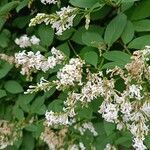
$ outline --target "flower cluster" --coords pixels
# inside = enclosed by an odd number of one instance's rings
[[[74,8],[69,6],[68,7],[64,7],[60,9],[62,10],[56,12],[55,14],[50,14],[50,15],[42,13],[37,14],[37,16],[35,18],[31,19],[29,26],[35,26],[37,24],[41,24],[43,22],[46,24],[51,24],[51,27],[56,30],[56,34],[58,35],[62,35],[62,34],[65,30],[70,29],[73,25],[73,21],[77,13],[78,8]]]
[[[42,3],[46,5],[47,4],[56,4],[57,2],[57,0],[41,0]]]
[[[54,113],[53,111],[49,111],[48,113],[48,110],[45,114],[46,122],[48,126],[59,125],[70,125],[75,121],[73,119],[69,117],[67,113]]]
[[[27,75],[27,79],[31,77],[32,72],[37,72],[35,71],[40,70],[44,72],[48,71],[49,69],[53,69],[56,65],[61,64],[64,59],[65,59],[65,55],[60,51],[53,47],[51,50],[52,56],[50,56],[47,58],[40,53],[40,51],[38,51],[34,54],[32,51],[26,52],[26,50],[24,50],[21,52],[15,53],[15,55],[14,57],[5,55],[6,54],[1,54],[1,59],[5,60],[12,64],[15,64],[17,68],[18,67],[21,67],[21,74],[23,75]]]
[[[86,122],[78,126],[77,125],[73,127],[78,130],[79,130],[80,134],[83,135],[84,135],[85,131],[88,130],[94,135],[92,136],[97,136],[98,134],[95,129],[92,123],[93,122]]]
[[[86,150],[86,148],[82,142],[78,143],[80,144],[75,144],[69,145],[68,150]]]
[[[115,148],[116,147],[110,144],[107,144],[105,148],[103,149],[106,150],[118,150]]]
[[[47,143],[48,146],[50,150],[55,150],[61,148],[63,149],[65,142],[64,144],[64,140],[66,136],[67,130],[68,132],[67,128],[62,129],[56,133],[57,132],[55,132],[51,129],[49,127],[45,126],[45,128],[44,132],[41,133],[40,139],[46,143]]]
[[[150,96],[147,90],[148,90],[146,79],[148,81],[150,76],[149,67],[147,61],[149,61],[149,56],[150,54],[149,47],[146,47],[146,49],[137,51],[134,52],[132,58],[132,62],[126,65],[126,70],[122,70],[122,69],[116,67],[116,68],[112,70],[111,76],[112,78],[119,75],[123,79],[126,86],[123,92],[119,92],[121,91],[115,89],[115,87],[110,89],[110,93],[107,93],[107,99],[105,96],[103,102],[101,106],[100,107],[99,113],[101,113],[103,118],[107,121],[116,123],[119,130],[126,128],[132,133],[133,137],[133,147],[137,150],[143,150],[147,149],[143,142],[145,138],[146,134],[148,136],[149,128],[147,124],[149,118],[150,108],[149,98]]]
[[[0,120],[0,149],[4,149],[5,148],[9,145],[13,145],[13,144],[16,140],[22,136],[22,132],[18,132],[16,129],[15,125],[11,123],[7,122],[9,121],[4,120]]]
[[[16,44],[19,45],[20,48],[26,48],[31,46],[32,45],[39,45],[40,39],[35,36],[36,35],[31,36],[31,39],[30,36],[29,38],[26,34],[20,37],[21,38],[16,38],[15,41]]]
[[[26,92],[23,93],[25,94],[29,94],[30,93],[31,94],[35,92],[42,91],[46,92],[47,91],[48,91],[53,87],[51,82],[50,82],[45,79],[44,78],[43,76],[40,80],[39,84],[38,82],[36,86],[32,85],[29,86],[29,90],[28,88]]]
[[[56,81],[58,90],[61,87],[74,86],[76,82],[77,83],[79,84],[81,83],[82,75],[82,68],[84,63],[85,62],[78,58],[72,58],[71,60],[70,58],[69,64],[67,64],[61,69],[57,72],[57,76],[58,80]]]

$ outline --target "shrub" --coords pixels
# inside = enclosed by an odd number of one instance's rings
[[[64,1],[58,0],[22,0],[18,1],[4,0],[0,0],[0,7],[0,78],[1,82],[0,87],[0,149],[11,150],[31,150],[35,149],[66,150],[128,150],[132,149],[141,150],[150,149],[149,138],[150,100],[150,45],[150,0],[69,0]]]

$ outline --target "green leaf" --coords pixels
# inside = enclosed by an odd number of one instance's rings
[[[34,150],[35,146],[34,148],[35,144],[35,142],[33,137],[31,133],[26,132],[22,135],[25,135],[23,137],[23,141],[21,146],[20,149],[21,150]]]
[[[22,9],[27,6],[29,1],[28,0],[24,0],[21,2],[20,3],[16,8],[17,13],[18,12]]]
[[[38,113],[40,109],[42,106],[43,104],[44,106],[44,101],[45,101],[44,97],[40,96],[36,98],[33,102],[31,106],[31,108],[30,108],[32,113]]]
[[[122,40],[124,43],[125,44],[126,44],[132,40],[134,36],[134,27],[132,23],[133,22],[128,21],[126,26],[121,36]]]
[[[31,48],[33,52],[38,52],[36,51],[45,52],[47,51],[47,49],[40,45],[32,45]]]
[[[17,118],[19,120],[23,120],[24,118],[24,114],[22,110],[18,107],[14,107],[13,112],[13,113],[16,119]]]
[[[112,69],[116,67],[117,66],[121,68],[124,68],[125,64],[124,63],[114,62],[111,62],[104,64],[102,68],[103,69]]]
[[[5,90],[1,90],[0,88],[0,98],[2,98],[6,96],[7,95]]]
[[[146,18],[150,16],[150,8],[149,10],[150,4],[150,0],[143,0],[139,2],[138,5],[134,5],[134,7],[133,7],[129,10],[128,15],[131,20],[138,20]]]
[[[57,49],[61,50],[68,58],[70,55],[70,49],[67,42],[66,42],[62,44],[57,47]]]
[[[95,5],[95,4],[100,2],[100,0],[87,0],[89,1],[85,0],[70,0],[69,2],[74,6],[84,8],[90,8]]]
[[[145,35],[140,37],[139,37],[135,39],[129,43],[128,48],[138,49],[142,49],[143,48],[147,45],[150,45],[150,35]]]
[[[92,51],[89,51],[91,52],[87,52],[84,54],[84,58],[86,62],[96,67],[97,67],[98,59],[98,54],[96,52]]]
[[[40,41],[41,45],[46,46],[50,46],[52,44],[54,36],[54,32],[52,28],[50,26],[44,25],[43,24],[39,26],[38,30],[38,34],[40,38],[41,42]]]
[[[2,29],[6,21],[6,18],[2,17],[0,17],[0,31]]]
[[[60,99],[55,99],[55,100],[51,102],[48,106],[48,110],[51,110],[55,112],[58,112],[62,111],[63,107],[63,101]]]
[[[109,45],[107,46],[110,47],[121,35],[125,27],[127,22],[127,18],[126,15],[122,14],[117,15],[112,21],[111,19],[111,22],[107,25],[104,37],[105,42]]]
[[[11,69],[12,69],[12,65],[8,64],[10,63],[4,62],[0,64],[0,79],[1,79],[6,76]]]
[[[65,40],[69,39],[71,35],[72,35],[75,30],[75,29],[72,28],[67,30],[65,31],[64,31],[62,35],[57,36],[57,39],[62,40],[62,41]]]
[[[4,5],[0,10],[0,16],[4,16],[8,14],[9,12],[10,11],[14,9],[19,3],[19,1],[14,1],[10,2]]]
[[[8,47],[9,43],[9,41],[10,41],[8,36],[5,31],[6,30],[3,30],[0,35],[0,47],[4,48]]]
[[[104,128],[107,136],[111,135],[114,131],[115,129],[115,124],[104,121]]]
[[[80,27],[74,34],[74,36],[73,34],[71,41],[72,39],[75,43],[79,44],[84,45],[83,41],[82,40],[82,36],[85,32],[89,31],[87,32],[96,32],[101,35],[103,34],[104,29],[102,27],[95,25],[90,25],[89,29],[87,30],[86,31],[85,26]]]
[[[133,22],[134,28],[137,32],[150,31],[150,19],[144,19],[146,20],[142,20]]]
[[[110,51],[103,54],[103,56],[104,58],[110,61],[113,61],[123,63],[129,63],[130,62],[130,58],[131,56],[123,52],[119,51]]]
[[[82,39],[83,43],[87,45],[88,46],[98,47],[99,45],[104,43],[104,42],[101,35],[99,33],[95,32],[88,32],[88,31],[82,34]]]
[[[18,17],[15,19],[14,20],[12,25],[19,28],[19,29],[23,29],[26,25],[28,25],[32,17],[33,16],[20,16],[22,17]]]
[[[6,82],[4,86],[4,87],[9,93],[16,94],[20,93],[24,91],[22,87],[17,81],[13,80],[10,80]]]

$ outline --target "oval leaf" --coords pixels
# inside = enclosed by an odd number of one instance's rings
[[[138,49],[142,49],[143,48],[147,45],[150,45],[150,35],[144,35],[146,36],[142,36],[135,39],[129,43],[128,48]]]
[[[132,40],[134,36],[134,27],[132,23],[133,22],[128,21],[126,26],[121,36],[123,42],[126,44]]]
[[[150,31],[150,19],[144,19],[146,20],[142,20],[134,22],[133,23],[134,27],[137,32]]]
[[[85,61],[90,64],[96,67],[98,62],[98,54],[96,52],[92,51],[85,53],[84,56]]]
[[[13,80],[10,80],[6,82],[4,86],[5,89],[10,93],[15,94],[20,93],[24,91],[22,87],[18,82]]]
[[[121,35],[125,27],[127,22],[127,18],[126,15],[122,14],[120,14],[114,18],[108,25],[106,28],[105,34],[104,37],[105,42],[109,45],[107,46],[110,47]]]

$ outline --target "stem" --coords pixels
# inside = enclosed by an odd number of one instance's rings
[[[75,50],[70,41],[69,39],[68,42],[68,43],[70,47],[73,51],[76,56],[76,57],[80,57]]]

